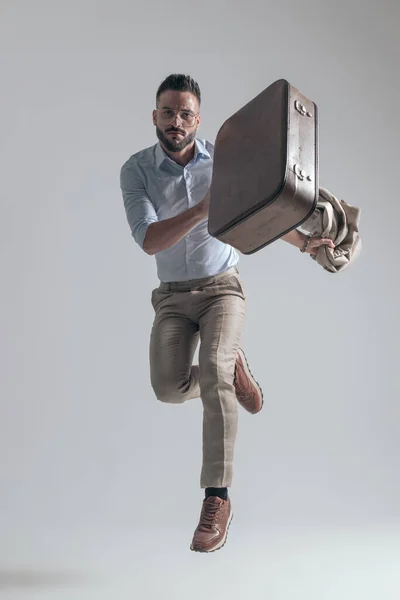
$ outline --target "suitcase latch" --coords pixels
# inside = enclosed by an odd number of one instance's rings
[[[297,100],[295,102],[295,107],[296,109],[301,115],[309,117],[312,117],[312,113],[311,113],[308,111],[307,111],[306,107]]]
[[[309,174],[307,177],[305,170],[300,168],[298,164],[294,165],[294,172],[298,178],[299,179],[302,181],[304,181],[305,177],[308,181],[312,182],[312,178]]]

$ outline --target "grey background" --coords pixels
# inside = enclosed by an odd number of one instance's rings
[[[0,598],[136,598],[197,599],[215,591],[221,598],[285,600],[391,600],[399,597],[399,354],[398,177],[400,13],[398,2],[236,2],[197,3],[70,0],[66,2],[2,0],[0,16],[1,82],[1,181],[0,264],[1,270],[0,359]],[[153,316],[149,297],[157,282],[154,258],[144,254],[130,237],[119,189],[119,168],[131,154],[156,142],[151,116],[157,86],[168,73],[184,71],[199,80],[203,95],[201,135],[212,140],[223,121],[274,80],[285,76],[320,107],[320,184],[362,210],[363,255],[350,269],[334,277],[282,241],[252,256],[241,258],[240,268],[248,297],[248,314],[243,340],[254,374],[263,386],[267,405],[257,418],[241,412],[232,495],[235,517],[226,548],[211,556],[197,556],[188,549],[200,512],[201,402],[166,407],[154,399],[148,377],[148,339]]]

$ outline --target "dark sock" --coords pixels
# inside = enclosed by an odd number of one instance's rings
[[[228,500],[228,490],[225,486],[225,488],[211,488],[211,487],[205,489],[205,497],[206,499],[211,496],[216,496],[224,500]]]

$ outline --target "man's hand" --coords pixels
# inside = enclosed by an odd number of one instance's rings
[[[295,246],[301,250],[304,246],[306,241],[309,236],[295,229],[284,235],[281,239]],[[333,242],[330,238],[311,237],[309,241],[307,249],[306,248],[305,253],[312,255],[316,254],[319,247],[323,245],[327,245],[332,249],[335,247]]]
[[[323,245],[328,245],[331,249],[335,248],[334,244],[332,240],[328,238],[321,238],[315,237],[317,238],[311,238],[308,246],[305,252],[311,255],[316,255],[319,247]]]

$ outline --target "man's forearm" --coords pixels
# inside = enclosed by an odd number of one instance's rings
[[[199,204],[174,217],[153,223],[148,227],[143,246],[144,251],[151,255],[164,250],[170,247],[179,241],[194,227],[206,218],[206,214],[201,204]]]
[[[305,240],[307,236],[299,231],[295,229],[280,238],[281,239],[299,248],[302,248],[304,244]]]

